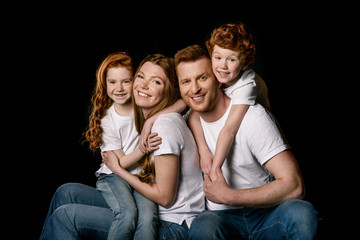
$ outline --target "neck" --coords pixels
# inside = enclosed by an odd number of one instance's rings
[[[200,117],[205,121],[208,122],[214,122],[218,120],[224,115],[228,108],[230,103],[231,99],[228,97],[219,89],[219,93],[217,98],[213,106],[210,110],[203,112],[199,112]]]
[[[131,116],[129,115],[133,114],[133,109],[131,101],[129,103],[121,104],[114,103],[114,106],[115,110],[119,115],[124,116]]]

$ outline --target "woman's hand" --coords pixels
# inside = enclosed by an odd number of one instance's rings
[[[111,151],[106,151],[101,153],[102,158],[102,162],[111,170],[114,172],[115,169],[121,169],[121,167],[119,163],[119,161],[116,155]]]
[[[141,152],[145,154],[148,154],[149,152],[148,148],[149,148],[148,142],[153,124],[152,118],[149,119],[145,121],[142,131],[141,132],[141,133],[138,146]]]

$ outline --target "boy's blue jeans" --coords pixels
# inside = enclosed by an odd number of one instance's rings
[[[317,213],[313,207],[309,202],[295,199],[290,199],[277,206],[270,208],[246,208],[215,211],[205,211],[198,215],[193,222],[189,231],[189,239],[270,239],[274,240],[279,239],[299,239],[304,240],[316,238],[318,220]]]
[[[139,193],[134,189],[125,181],[114,174],[101,174],[96,184],[98,189],[111,209],[113,210],[114,216],[107,238],[108,240],[119,239],[124,239],[155,240],[158,220],[157,215],[157,205]]]

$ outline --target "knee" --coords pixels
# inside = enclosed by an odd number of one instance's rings
[[[141,210],[138,214],[138,225],[141,226],[145,227],[149,226],[150,227],[156,225],[157,225],[158,219],[158,215],[157,211],[150,211],[152,210],[147,211],[143,211]]]
[[[284,211],[283,216],[286,220],[288,224],[288,226],[297,232],[304,233],[308,233],[312,235],[316,234],[318,222],[318,215],[316,211],[311,203],[306,201],[295,199],[291,199],[282,203],[280,206]]]
[[[189,230],[189,239],[218,239],[219,236],[223,236],[225,233],[224,222],[223,218],[219,216],[216,212],[206,211],[198,215],[193,222]]]

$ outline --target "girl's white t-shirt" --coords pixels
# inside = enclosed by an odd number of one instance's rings
[[[180,169],[179,180],[176,201],[170,208],[166,208],[159,206],[159,216],[161,220],[177,223],[181,225],[185,220],[189,227],[198,214],[205,209],[205,198],[202,187],[203,183],[202,174],[199,162],[199,157],[196,144],[192,134],[183,117],[177,113],[161,114],[152,127],[152,132],[157,132],[162,139],[162,143],[159,145],[160,149],[153,151],[153,156],[157,156],[167,154],[172,154],[180,157]]]
[[[258,187],[268,183],[273,180],[273,176],[268,172],[264,165],[267,161],[279,153],[290,148],[285,139],[275,119],[264,107],[258,104],[249,107],[249,108],[243,119],[226,159],[222,167],[223,174],[230,188],[235,189],[245,189]],[[217,139],[221,130],[225,124],[231,108],[230,103],[227,111],[220,119],[214,122],[207,122],[200,118],[200,120],[203,130],[205,139],[211,153],[215,153]],[[208,200],[207,207],[210,210],[220,210],[234,208],[240,208],[241,206],[232,207],[227,205],[214,203]]]
[[[103,143],[100,148],[102,152],[107,151],[122,149],[125,155],[129,154],[135,150],[138,144],[139,136],[135,126],[134,118],[134,114],[127,116],[122,116],[117,113],[113,105],[107,110],[105,115],[101,121],[101,126],[103,130],[103,134],[102,139],[103,139]],[[112,172],[105,164],[96,172],[96,176],[99,176],[101,174],[111,174]],[[127,170],[133,174],[139,173],[140,167],[137,165]]]

